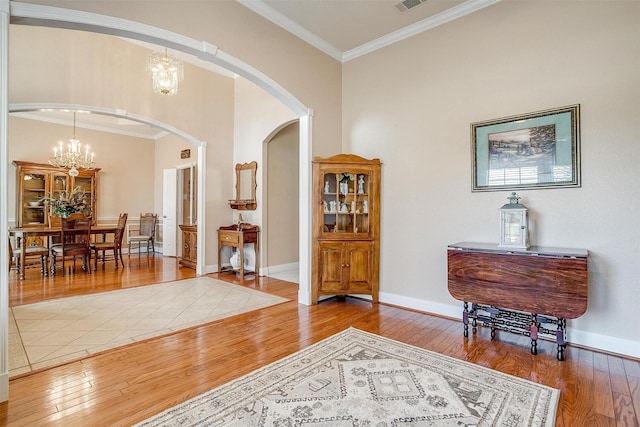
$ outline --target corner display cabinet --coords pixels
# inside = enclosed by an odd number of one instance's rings
[[[91,202],[91,214],[94,225],[96,220],[97,186],[97,176],[100,169],[85,170],[81,169],[78,176],[72,177],[68,175],[68,169],[55,167],[50,165],[21,161],[12,161],[16,168],[16,227],[36,227],[49,226],[49,215],[47,203],[42,202],[43,198],[62,191],[70,191],[79,186]]]
[[[371,295],[374,304],[378,302],[379,268],[379,242],[380,182],[381,163],[379,159],[368,160],[352,154],[342,154],[327,158],[314,158],[313,163],[313,189],[315,205],[313,211],[312,286],[312,303],[317,304],[319,296]]]

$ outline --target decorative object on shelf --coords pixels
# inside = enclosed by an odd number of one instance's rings
[[[73,138],[69,139],[69,143],[65,151],[61,140],[59,143],[59,147],[54,147],[54,157],[50,158],[49,162],[52,166],[70,169],[68,173],[70,176],[75,177],[79,175],[78,168],[86,169],[89,170],[94,169],[94,153],[89,151],[89,145],[85,145],[85,150],[83,154],[82,149],[82,145],[76,137],[76,113],[74,110],[73,117]]]
[[[368,213],[368,202],[369,201],[365,200],[363,202],[363,211],[364,213]]]
[[[154,93],[170,96],[178,94],[178,83],[184,80],[184,69],[183,62],[178,58],[168,55],[166,47],[164,55],[155,51],[147,56],[147,64],[146,68],[147,72],[152,78]]]
[[[75,213],[81,213],[85,215],[90,215],[91,211],[91,205],[87,198],[87,196],[81,187],[77,186],[71,191],[62,191],[54,193],[52,196],[41,199],[48,202],[53,215],[62,218],[66,218]]]
[[[230,258],[230,263],[233,269],[239,269],[240,265],[240,259],[239,250],[236,250]]]
[[[578,104],[554,109],[475,123],[471,123],[472,155],[472,191],[497,191],[506,189],[580,187],[580,109]]]
[[[499,247],[504,248],[525,249],[529,248],[528,217],[528,209],[523,205],[519,203],[520,197],[513,191],[508,198],[509,202],[500,208],[500,234]]]
[[[349,192],[349,181],[353,181],[354,179],[354,174],[352,173],[338,173],[337,176],[339,183],[340,194],[347,195]]]
[[[324,191],[325,193],[329,193],[329,181],[327,181],[325,182]]]
[[[359,194],[363,194],[364,192],[364,175],[360,175],[358,181],[358,192]]]

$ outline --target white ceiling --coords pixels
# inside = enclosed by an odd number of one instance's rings
[[[337,59],[344,62],[461,17],[498,2],[498,0],[333,0],[235,0]],[[402,12],[397,6],[401,3],[407,4],[413,3],[418,5]]]
[[[400,11],[401,0],[235,0],[338,60],[344,62],[438,26],[493,4],[500,0],[404,0],[405,5],[411,2],[420,4],[405,11]],[[165,131],[142,123],[101,114],[77,114],[76,127],[103,131],[155,140],[166,135]],[[30,112],[10,113],[14,116],[72,126],[74,116],[68,111],[34,111]],[[192,57],[181,57],[185,61],[234,78],[232,73],[217,69]],[[156,46],[142,44],[152,50],[159,50]]]

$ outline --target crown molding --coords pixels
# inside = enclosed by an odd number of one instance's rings
[[[342,61],[342,57],[343,53],[337,48],[295,22],[281,13],[272,8],[262,1],[250,0],[235,0],[239,3],[296,36],[322,51],[337,60]]]
[[[377,39],[345,52],[342,57],[342,62],[346,62],[374,51],[424,32],[494,4],[501,0],[469,0],[461,4],[406,27],[388,34]]]
[[[346,62],[397,42],[421,33],[496,3],[501,0],[470,0],[411,25],[359,46],[343,53],[337,48],[301,26],[294,21],[269,6],[261,0],[235,0],[241,4],[322,51],[328,55],[342,62]]]

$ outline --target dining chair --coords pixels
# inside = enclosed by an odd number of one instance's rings
[[[144,214],[140,214],[140,218],[139,227],[136,234],[131,234],[136,231],[129,229],[128,244],[128,254],[131,255],[131,244],[138,244],[138,253],[140,253],[142,243],[146,244],[147,250],[147,255],[151,251],[155,252],[155,237],[157,221],[157,214],[149,213]]]
[[[65,260],[72,259],[75,267],[75,261],[78,256],[81,256],[83,261],[82,268],[85,272],[90,272],[91,246],[91,217],[77,213],[61,219],[61,241],[59,245],[53,245],[51,249],[51,274],[55,274],[56,267],[61,267],[63,276],[65,273]],[[57,264],[57,258],[60,258],[60,264]]]
[[[41,268],[41,272],[44,276],[48,276],[48,271],[49,249],[43,246],[36,245],[32,245],[14,248],[12,247],[11,238],[8,239],[9,247],[9,270],[15,268],[17,274],[20,274],[21,270],[38,265],[34,260],[39,258]],[[25,265],[20,265],[20,258],[23,251],[25,251]]]
[[[105,265],[105,259],[106,251],[111,250],[113,251],[115,264],[115,269],[118,269],[119,262],[121,262],[124,269],[124,264],[122,256],[122,242],[126,224],[128,217],[128,213],[120,213],[116,231],[112,242],[95,242],[91,244],[91,247],[94,252],[95,257],[94,266],[94,270],[97,270],[98,258],[98,253],[102,251],[102,264]]]

